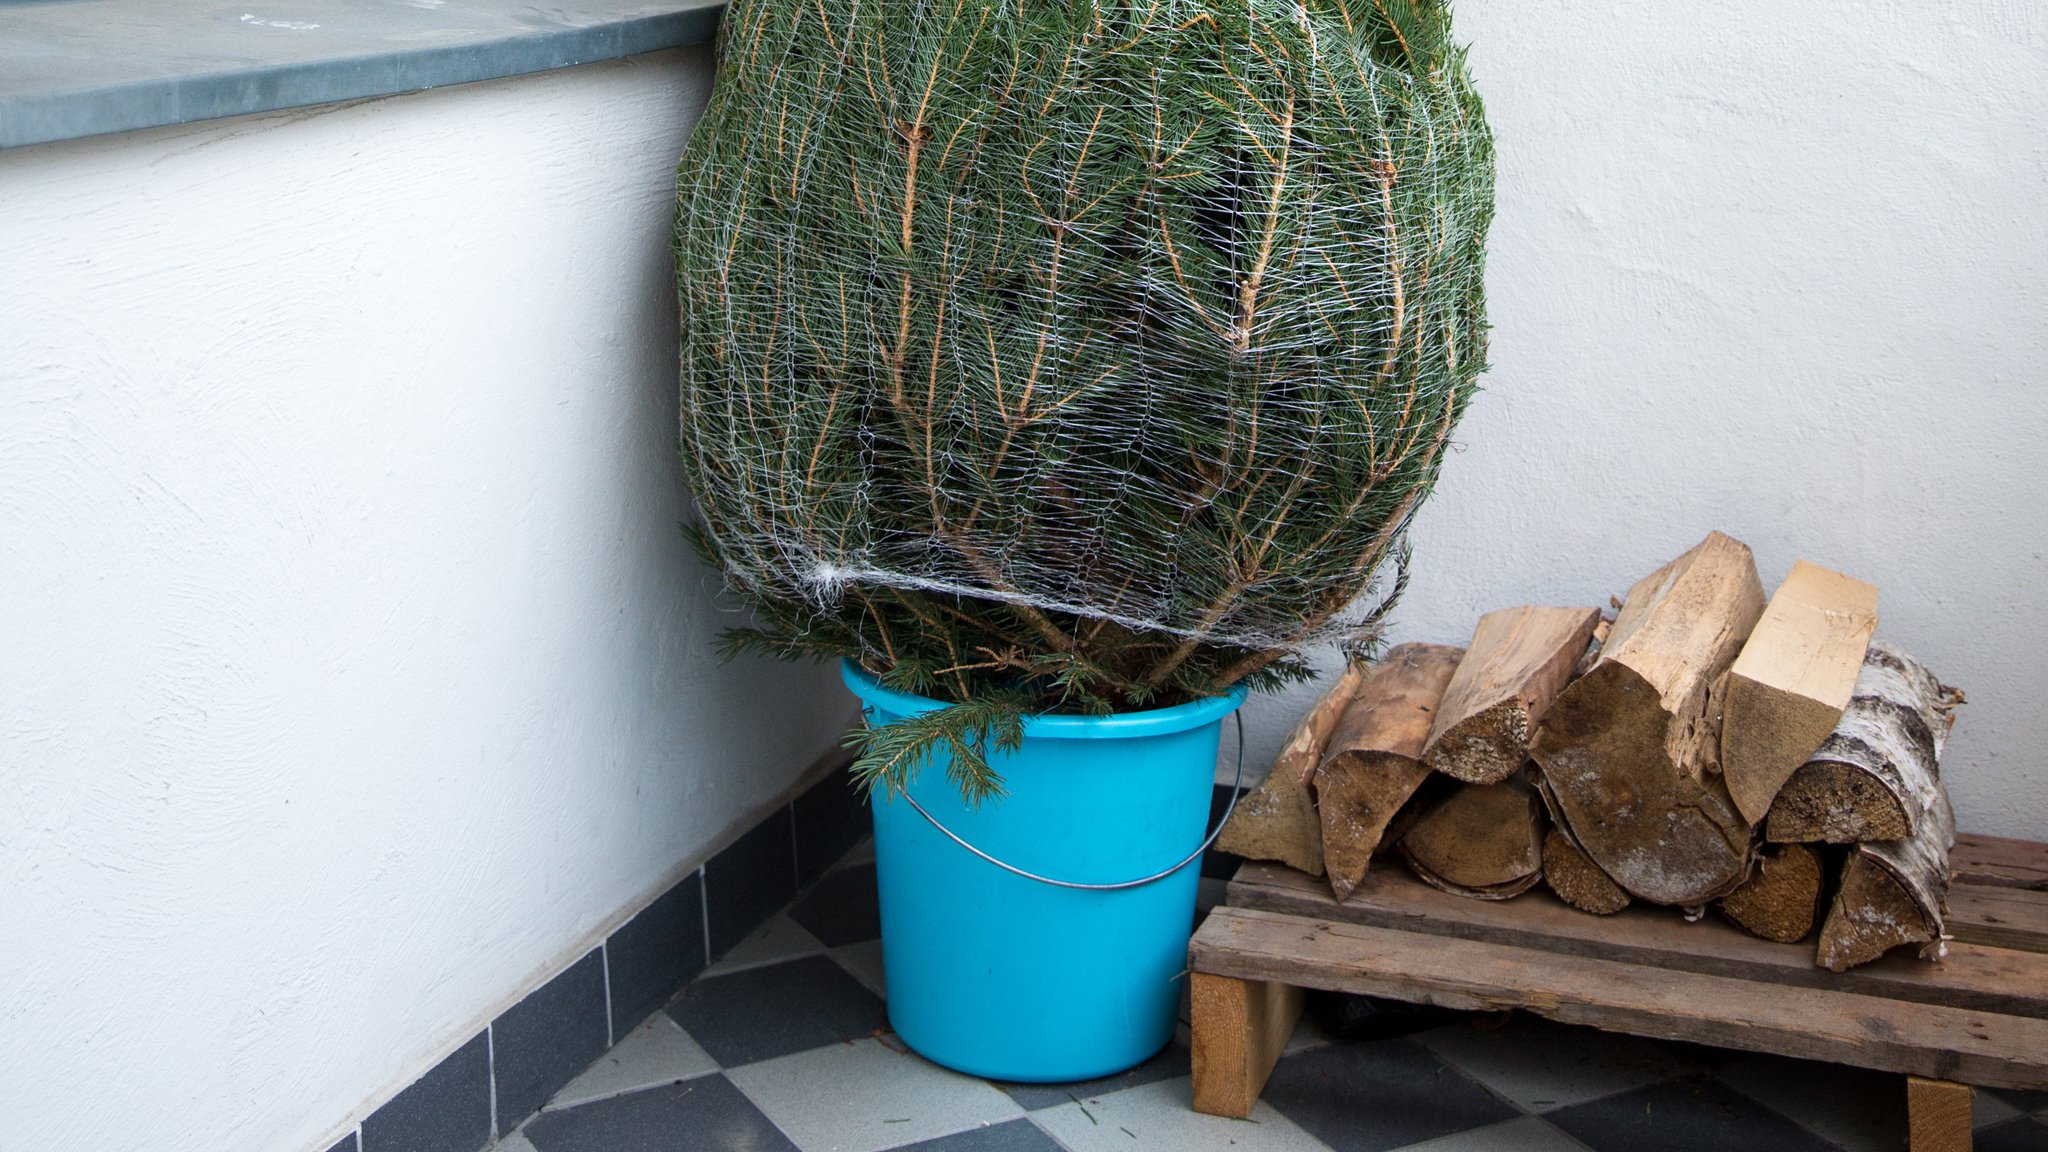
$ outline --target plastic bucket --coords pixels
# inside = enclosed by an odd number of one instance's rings
[[[1009,794],[975,809],[966,805],[939,762],[927,764],[907,790],[931,816],[878,792],[873,807],[889,1020],[906,1044],[935,1063],[995,1080],[1046,1082],[1092,1079],[1125,1070],[1154,1055],[1172,1039],[1193,918],[1199,862],[1144,885],[1107,891],[1072,889],[1020,877],[972,854],[933,825],[934,819],[986,854],[1026,871],[1072,883],[1115,884],[1154,874],[1191,855],[1206,834],[1222,720],[1245,699],[1242,690],[1168,709],[1101,717],[1044,717],[1027,720],[1022,750],[992,761]],[[943,707],[940,702],[887,689],[857,667],[843,662],[842,675],[874,725]]]

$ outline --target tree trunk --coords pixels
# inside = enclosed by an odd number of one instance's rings
[[[1935,806],[1938,789],[1938,759],[1962,696],[1939,682],[1913,658],[1881,642],[1869,645],[1851,702],[1832,733],[1779,791],[1766,824],[1766,838],[1773,841],[1845,843],[1902,840],[1916,835],[1921,817]]]
[[[1944,932],[1945,903],[1950,879],[1948,860],[1954,841],[1953,816],[1946,793],[1936,780],[1933,804],[1921,815],[1915,833],[1907,839],[1858,844],[1846,862],[1838,891],[1821,932],[1816,962],[1836,973],[1875,959],[1899,944],[1920,943],[1922,957],[1939,960],[1945,953]]]
[[[1215,844],[1218,849],[1251,859],[1274,860],[1317,876],[1323,874],[1323,847],[1318,818],[1310,790],[1312,776],[1341,717],[1362,682],[1364,670],[1352,664],[1297,724],[1262,783],[1241,799]]]
[[[1324,860],[1335,896],[1342,901],[1362,879],[1389,823],[1429,774],[1420,757],[1438,705],[1465,650],[1435,644],[1403,644],[1394,648],[1368,671],[1337,726],[1314,777]]]
[[[1420,817],[1399,844],[1412,870],[1426,882],[1446,891],[1482,899],[1507,899],[1527,890],[1541,879],[1544,820],[1542,803],[1533,784],[1523,775],[1492,784],[1465,784],[1443,802]]]
[[[1877,619],[1878,590],[1873,586],[1801,560],[1779,588],[1731,669],[1721,739],[1722,767],[1730,794],[1746,821],[1763,823],[1779,790],[1836,727],[1852,695]]]
[[[1821,914],[1825,875],[1820,852],[1804,844],[1788,844],[1760,854],[1757,868],[1750,879],[1720,902],[1721,911],[1731,921],[1760,938],[1791,944],[1809,936]]]
[[[1696,906],[1729,893],[1747,877],[1753,831],[1729,798],[1716,764],[1719,732],[1714,691],[1763,611],[1766,602],[1749,548],[1719,532],[1633,586],[1594,667],[1562,692],[1546,713],[1531,747],[1573,838],[1599,867],[1633,895],[1657,903]]]
[[[1492,784],[1512,776],[1526,763],[1529,738],[1542,714],[1567,683],[1600,617],[1599,609],[1527,606],[1489,613],[1480,619],[1470,646],[1438,708],[1423,759],[1431,769],[1468,783]]]

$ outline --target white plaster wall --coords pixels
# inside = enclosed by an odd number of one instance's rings
[[[1458,24],[1499,140],[1498,215],[1489,259],[1494,362],[1415,532],[1414,583],[1396,614],[1393,638],[1463,642],[1481,612],[1522,602],[1601,603],[1718,527],[1752,545],[1768,589],[1802,556],[1880,584],[1881,631],[1969,693],[1943,772],[1966,830],[2048,837],[2048,562],[2048,7],[2037,0],[1973,0],[1952,4],[1754,0],[1694,6],[1649,0],[1458,0]],[[1251,704],[1254,756],[1268,758],[1309,694]]]
[[[674,463],[674,303],[665,241],[673,161],[708,88],[708,52],[685,52],[401,98],[0,153],[0,1148],[10,1152],[296,1152],[472,1034],[488,1017],[786,786],[834,740],[851,707],[825,669],[714,661],[721,616],[676,527],[685,510]]]

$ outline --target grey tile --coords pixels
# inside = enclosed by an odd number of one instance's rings
[[[883,956],[883,948],[881,940],[871,940],[830,950],[833,957],[869,990],[886,999],[886,973]]]
[[[1979,1129],[2007,1121],[2023,1114],[2019,1110],[2000,1098],[1993,1092],[1979,1088],[1972,1092],[1972,1126]]]
[[[1268,1082],[1262,1098],[1277,1111],[1339,1152],[1378,1152],[1515,1118],[1520,1113],[1421,1047],[1405,1039],[1338,1044],[1283,1057]]]
[[[1896,1152],[1907,1125],[1905,1076],[1844,1066],[1772,1056],[1750,1056],[1718,1070],[1719,1078],[1753,1099],[1789,1117],[1848,1152]]]
[[[1223,1152],[1328,1152],[1328,1147],[1261,1100],[1246,1121],[1199,1114],[1190,1108],[1190,1081],[1181,1077],[1033,1113],[1030,1119],[1073,1152]]]
[[[491,1058],[495,1081],[498,1130],[510,1132],[606,1050],[608,1043],[604,958],[596,949],[495,1019],[491,1031]]]
[[[872,821],[865,795],[854,783],[849,770],[836,770],[810,788],[792,804],[798,882],[801,887],[811,884],[872,832]]]
[[[362,1152],[476,1152],[491,1141],[489,1062],[487,1032],[478,1034],[369,1116],[360,1129]]]
[[[357,1134],[352,1132],[331,1146],[328,1152],[358,1152],[359,1147]]]
[[[608,1051],[557,1093],[547,1106],[556,1110],[656,1085],[674,1083],[718,1069],[715,1061],[664,1013],[657,1013]]]
[[[1187,1076],[1191,1070],[1190,1054],[1186,1047],[1178,1043],[1169,1043],[1161,1052],[1129,1071],[1112,1076],[1085,1081],[1058,1084],[994,1082],[1024,1108],[1034,1111],[1109,1094],[1171,1078]]]
[[[1712,1079],[1660,1084],[1547,1113],[1545,1119],[1597,1152],[1637,1152],[1652,1148],[1665,1152],[1835,1152],[1832,1144],[1793,1121]]]
[[[881,929],[875,864],[841,867],[825,875],[790,911],[789,916],[827,946],[837,947],[880,938]]]
[[[770,1120],[805,1152],[871,1152],[1019,1117],[1022,1109],[983,1080],[944,1069],[869,1039],[813,1049],[727,1071],[726,1075]]]
[[[830,959],[819,955],[696,981],[667,1009],[671,1017],[726,1068],[876,1034],[887,1026],[883,1002]]]
[[[702,889],[699,874],[692,872],[611,935],[606,946],[610,985],[613,1036],[624,1036],[665,1003],[706,965]]]
[[[1438,1056],[1524,1110],[1540,1112],[1630,1090],[1678,1076],[1705,1074],[1705,1070],[1657,1041],[1560,1024],[1520,1014],[1502,1028],[1483,1031],[1464,1020],[1412,1037]]]
[[[825,945],[785,914],[775,916],[726,953],[718,962],[705,970],[703,976],[708,977],[819,953],[825,950]]]
[[[797,891],[792,825],[788,810],[779,810],[708,861],[704,868],[706,909],[711,957],[717,960],[791,902]]]
[[[2032,1117],[2023,1117],[1978,1130],[1974,1133],[1974,1147],[1977,1152],[2048,1152],[2048,1124]]]
[[[1026,1118],[974,1129],[898,1147],[894,1152],[1063,1152],[1060,1144]]]
[[[495,1144],[491,1146],[490,1152],[539,1152],[526,1138],[522,1132],[514,1132],[505,1136]]]
[[[1452,1134],[1402,1148],[1398,1152],[1584,1152],[1583,1146],[1536,1116],[1525,1117]]]
[[[2022,1112],[2032,1113],[2048,1109],[2048,1091],[2004,1089],[1982,1089],[1979,1091],[1989,1091]]]
[[[523,1133],[539,1152],[796,1152],[800,1151],[724,1077],[715,1073],[679,1083],[635,1092],[564,1110],[544,1112],[529,1123]]]

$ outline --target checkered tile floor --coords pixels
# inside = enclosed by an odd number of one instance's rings
[[[1598,1152],[1813,1152],[1901,1150],[1905,1131],[1902,1078],[1837,1067],[1610,1035],[1518,1016],[1505,1023],[1446,1014],[1420,1016],[1406,1035],[1333,1043],[1305,1021],[1248,1122],[1192,1113],[1186,1035],[1146,1065],[1111,1080],[1056,1086],[999,1084],[945,1071],[906,1051],[887,1030],[871,856],[856,850],[790,910],[738,946],[497,1145],[496,1152],[668,1152],[672,1150],[843,1152],[1140,1152],[1317,1152],[1575,1150]],[[1976,1119],[1978,1152],[2048,1152],[2048,1094],[1978,1092]]]

